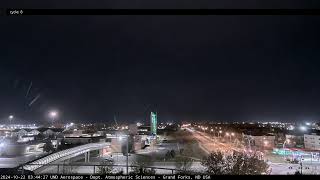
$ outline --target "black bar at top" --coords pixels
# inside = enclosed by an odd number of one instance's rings
[[[7,9],[6,14],[9,15],[320,15],[320,9]]]

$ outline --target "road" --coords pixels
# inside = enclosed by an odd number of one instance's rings
[[[213,137],[205,133],[194,130],[187,128],[188,131],[192,133],[193,137],[199,142],[199,146],[208,154],[213,151],[229,152],[236,151],[242,151],[242,150],[236,147],[231,143],[223,143],[218,139],[220,138]]]
[[[64,173],[66,174],[72,172],[79,174],[92,174],[95,172],[97,173],[99,169],[98,167],[94,167],[93,165],[99,165],[102,160],[107,159],[113,159],[115,165],[120,165],[123,167],[115,167],[113,172],[118,172],[122,170],[126,174],[126,157],[121,153],[113,153],[112,156],[99,157],[91,158],[89,162],[84,163],[84,160],[76,162],[73,160],[72,164],[79,164],[71,168],[59,166],[59,171],[57,165],[53,166],[49,166],[44,168],[42,168],[36,171],[37,174],[60,173]],[[129,159],[129,165],[132,165],[134,161],[144,162],[145,166],[149,166],[161,168],[171,168],[175,170],[176,166],[175,162],[170,162],[164,159],[165,155],[168,150],[175,150],[177,153],[180,148],[178,144],[174,142],[175,143],[162,143],[157,146],[153,148],[149,147],[138,151],[134,154],[130,154]],[[199,161],[195,161],[191,165],[191,169],[198,170],[204,170]],[[162,174],[171,174],[172,172],[171,170],[157,169],[155,173]],[[63,161],[67,159],[67,158],[62,158],[56,161],[52,162],[52,164],[63,164]]]
[[[45,153],[33,153],[35,154],[30,154],[21,156],[13,157],[7,158],[9,157],[0,157],[0,168],[13,168],[25,163],[29,161],[31,161],[43,155]]]
[[[280,175],[293,174],[297,171],[301,172],[301,167],[299,164],[281,163],[269,163],[269,165],[271,169],[271,174],[274,175]],[[303,163],[302,166],[302,174],[310,174],[308,175],[314,174],[312,175],[316,174],[319,175],[320,173],[320,168],[319,163],[312,163],[312,164],[308,162],[309,163]]]

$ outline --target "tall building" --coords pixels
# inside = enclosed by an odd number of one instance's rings
[[[153,135],[157,135],[157,113],[151,112],[150,121],[151,119],[151,129],[150,127],[151,131],[152,136]]]

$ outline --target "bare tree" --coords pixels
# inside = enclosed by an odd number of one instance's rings
[[[180,173],[185,174],[189,174],[191,173],[191,169],[192,161],[191,159],[187,157],[179,156],[180,157],[176,157],[176,158],[175,161],[176,159],[175,165],[177,170],[178,168],[179,172]]]
[[[201,163],[202,163],[202,165],[206,167],[207,174],[208,173],[218,175],[226,174],[231,175],[254,175],[265,174],[269,173],[268,168],[269,170],[269,167],[267,163],[260,159],[259,159],[257,155],[249,155],[242,153],[235,152],[231,155],[225,155],[221,152],[212,152],[209,156],[204,158]]]

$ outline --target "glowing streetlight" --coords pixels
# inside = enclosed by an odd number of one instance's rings
[[[14,117],[15,116],[11,115],[9,117],[10,124],[11,124]]]
[[[227,131],[226,136],[229,137],[230,143],[231,141],[231,136],[229,132],[228,133]]]
[[[50,114],[50,116],[54,118],[55,117],[57,116],[57,112],[55,111],[51,111]]]
[[[58,113],[55,111],[51,111],[49,114],[50,118],[51,116],[52,122],[52,126],[53,126],[55,118],[57,117]]]
[[[302,131],[306,131],[308,129],[304,126],[300,126],[300,130]]]

